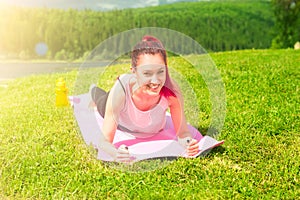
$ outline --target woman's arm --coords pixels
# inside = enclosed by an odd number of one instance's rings
[[[171,115],[173,124],[180,143],[185,143],[183,144],[187,146],[187,155],[192,156],[199,152],[198,151],[199,146],[197,141],[194,139],[192,139],[192,136],[188,128],[184,112],[184,105],[183,98],[180,91],[178,86],[176,84],[176,96],[171,96],[168,98],[170,110]]]
[[[116,159],[120,158],[121,157],[129,157],[129,154],[125,151],[116,149],[114,145],[112,143],[117,129],[118,123],[119,114],[123,107],[124,107],[125,101],[125,92],[122,87],[118,80],[114,85],[110,91],[106,104],[105,116],[104,117],[103,126],[101,130],[102,134],[102,136],[100,140],[100,148],[102,149]]]
[[[102,132],[106,140],[111,143],[113,142],[114,136],[117,128],[119,115],[120,112],[124,106],[125,100],[125,93],[122,87],[118,81],[117,81],[111,89],[107,99],[105,113],[103,125],[102,130]]]
[[[177,93],[175,98],[174,96],[169,97],[169,106],[172,119],[176,133],[177,136],[181,138],[187,137],[191,137],[191,135],[189,131],[185,117],[183,103],[182,97],[180,97]]]

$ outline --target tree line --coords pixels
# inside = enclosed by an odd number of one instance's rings
[[[68,59],[73,60],[85,56],[99,44],[106,39],[121,32],[136,28],[149,27],[159,27],[166,28],[181,32],[194,39],[208,51],[224,51],[244,49],[262,49],[270,47],[274,36],[273,28],[275,23],[270,1],[258,1],[254,3],[250,1],[244,1],[206,2],[200,2],[178,3],[153,7],[119,10],[115,10],[106,12],[90,10],[77,10],[71,9],[67,10],[40,8],[31,8],[9,7],[0,9],[0,54],[10,58],[37,58],[36,45],[41,42],[47,45],[47,54],[40,57],[51,59],[64,60]]]
[[[272,47],[275,48],[286,48],[291,47],[296,43],[294,42],[300,41],[300,0],[273,0],[271,1],[274,14],[275,18],[275,22],[276,36],[273,38],[272,43]]]

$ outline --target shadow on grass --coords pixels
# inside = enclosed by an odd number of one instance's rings
[[[217,146],[219,147],[216,147],[212,149],[207,150],[197,157],[205,157],[209,155],[209,157],[211,157],[215,155],[216,154],[221,154],[225,152],[226,148],[222,146]]]
[[[132,163],[126,163],[110,162],[102,161],[105,167],[113,168],[113,169],[125,172],[125,171],[131,173],[143,172],[147,172],[157,170],[159,170],[169,165],[174,162],[178,161],[180,162],[184,161],[184,159],[190,160],[189,158],[177,157],[162,157],[160,158],[152,158]],[[223,153],[225,151],[225,147],[219,146],[212,149],[206,151],[202,153],[197,157],[192,159],[196,160],[208,158],[208,159],[214,157],[215,154]]]

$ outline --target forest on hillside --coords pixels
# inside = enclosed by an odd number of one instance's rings
[[[178,3],[153,7],[132,9],[116,10],[105,12],[89,10],[77,10],[71,9],[67,10],[40,8],[24,8],[14,7],[0,8],[0,56],[8,58],[14,58],[31,59],[39,57],[37,54],[35,48],[37,44],[42,42],[48,46],[47,54],[40,57],[49,59],[64,60],[68,59],[72,60],[80,58],[86,55],[104,40],[121,32],[136,28],[149,27],[157,27],[166,28],[181,32],[194,39],[208,51],[223,51],[245,49],[263,49],[271,47],[273,33],[274,19],[270,2],[264,1],[258,1],[254,3],[250,1],[242,1],[208,2],[192,2]]]

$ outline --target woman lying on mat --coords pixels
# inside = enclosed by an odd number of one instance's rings
[[[174,131],[171,136],[166,136],[167,139],[178,139],[179,143],[186,146],[186,151],[188,156],[192,156],[198,153],[198,148],[197,135],[191,132],[184,116],[183,103],[182,95],[178,86],[170,77],[168,71],[166,50],[162,44],[157,38],[150,36],[144,36],[140,42],[135,46],[131,54],[131,74],[124,74],[120,76],[112,88],[109,93],[95,86],[90,89],[92,99],[97,107],[99,113],[104,119],[102,131],[104,137],[100,143],[100,148],[112,156],[117,161],[127,162],[132,159],[127,148],[117,148],[113,143],[116,131],[119,130],[136,138],[144,138],[153,137],[157,134],[163,135],[165,129],[172,127]],[[172,117],[166,115],[168,108]],[[167,117],[171,118],[168,123]]]

